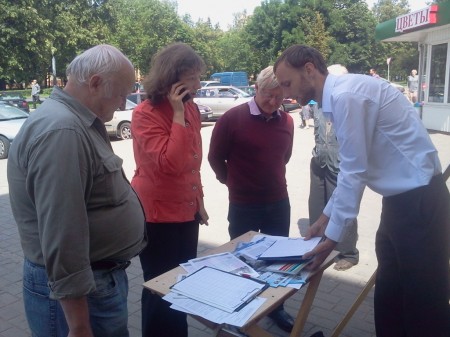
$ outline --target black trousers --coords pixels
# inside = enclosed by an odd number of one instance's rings
[[[425,186],[397,195],[383,198],[381,221],[376,238],[376,250],[378,262],[377,276],[375,286],[375,319],[376,333],[378,337],[422,337],[426,336],[441,337],[450,337],[449,277],[450,205],[449,192],[441,175],[437,175]]]
[[[314,156],[312,158],[310,164],[310,190],[308,202],[310,224],[312,225],[319,217],[322,213],[326,205],[337,185],[337,178],[338,174],[333,172],[327,167],[321,167]],[[342,241],[338,243],[335,249],[340,252],[339,259],[344,259],[355,264],[359,263],[359,252],[356,246],[358,238],[358,234],[357,229],[358,225],[357,218],[347,226],[345,235]]]
[[[251,230],[263,233],[268,235],[289,236],[290,220],[290,210],[291,212],[289,198],[287,198],[282,200],[271,203],[247,205],[243,205],[230,203],[228,215],[230,240],[232,240],[241,235]]]
[[[190,221],[192,222],[174,223],[147,223],[148,245],[139,255],[145,282],[178,266],[179,264],[196,257],[199,231],[199,225],[198,221]],[[188,337],[188,332],[187,317],[185,313],[171,309],[170,303],[164,300],[158,295],[152,294],[148,289],[143,289],[141,301],[142,309],[142,337]]]

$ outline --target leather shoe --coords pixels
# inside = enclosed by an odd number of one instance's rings
[[[289,332],[291,332],[293,328],[294,322],[293,318],[284,310],[276,310],[269,314],[268,317],[269,317],[276,323],[278,327],[284,331]]]

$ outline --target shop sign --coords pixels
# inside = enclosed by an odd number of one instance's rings
[[[437,20],[438,5],[432,5],[423,9],[400,16],[396,18],[396,25],[395,32],[401,32],[413,29],[422,26],[430,24],[436,24]]]

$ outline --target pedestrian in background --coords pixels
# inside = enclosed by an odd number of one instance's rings
[[[131,181],[144,206],[149,244],[139,255],[145,282],[160,275],[195,257],[197,252],[199,224],[208,224],[208,215],[204,207],[200,170],[202,159],[202,149],[200,112],[192,99],[200,87],[200,77],[205,68],[204,61],[191,47],[183,43],[175,43],[160,50],[152,59],[149,74],[145,77],[143,84],[148,98],[134,109],[132,120],[133,148],[136,165],[135,174]],[[186,313],[169,308],[171,304],[147,289],[142,290],[142,337],[187,337],[188,329]]]
[[[380,78],[380,77],[377,72],[376,69],[372,68],[371,68],[369,72],[371,76],[376,78]]]
[[[309,129],[309,121],[311,113],[311,108],[310,104],[306,104],[308,105],[302,106],[300,113],[301,121],[301,128]]]
[[[208,159],[217,179],[228,187],[229,195],[229,206],[228,215],[230,240],[251,230],[270,235],[289,236],[290,220],[290,206],[285,175],[286,171],[286,165],[291,157],[293,142],[293,130],[294,126],[292,117],[286,112],[279,110],[284,96],[273,72],[273,67],[269,66],[261,71],[256,80],[255,89],[256,94],[248,103],[244,103],[229,110],[216,122],[211,138]],[[269,315],[282,330],[290,332],[293,327],[293,320],[282,304]]]
[[[408,83],[409,97],[412,103],[416,103],[418,98],[419,77],[417,74],[417,70],[413,69],[410,76],[408,76],[407,81]]]
[[[312,156],[310,164],[310,192],[308,201],[309,219],[311,225],[317,221],[336,187],[339,170],[339,148],[334,128],[330,116],[325,116],[321,108],[317,108],[314,114],[314,128],[315,146],[312,152]],[[359,252],[356,246],[358,237],[357,228],[357,219],[354,220],[348,224],[348,228],[342,241],[336,246],[336,250],[340,252],[336,259],[336,263],[334,269],[342,271],[349,269],[359,263]],[[348,73],[347,69],[341,65],[337,64],[328,67],[329,73],[336,75],[343,75]]]
[[[337,185],[321,216],[311,227],[307,239],[313,236],[321,236],[325,239],[303,257],[314,259],[310,267],[317,268],[344,237],[348,224],[357,217],[363,193],[366,185],[383,196],[381,220],[376,237],[376,251],[378,262],[375,286],[375,323],[377,336],[421,336],[450,337],[449,300],[450,287],[449,272],[450,196],[443,177],[441,166],[436,149],[414,108],[401,92],[385,81],[380,81],[364,75],[351,74],[340,76],[328,74],[324,58],[316,49],[302,45],[293,45],[283,52],[275,64],[275,73],[286,97],[297,98],[303,104],[313,98],[321,105],[323,113],[333,119],[339,145],[340,169]]]
[[[23,297],[26,315],[32,336],[61,337],[112,337],[129,337],[127,303],[128,281],[125,269],[146,244],[144,215],[139,200],[122,172],[122,159],[114,154],[104,124],[112,119],[115,111],[125,105],[125,97],[130,93],[134,80],[134,66],[115,46],[99,45],[88,50],[75,58],[69,65],[66,71],[68,82],[63,90],[55,86],[50,96],[25,122],[12,144],[8,160],[8,178],[11,207],[18,228],[24,255],[23,278]]]
[[[35,78],[32,82],[31,89],[31,93],[33,105],[34,109],[36,109],[36,103],[40,103],[40,87]]]

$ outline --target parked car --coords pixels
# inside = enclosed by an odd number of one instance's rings
[[[0,101],[2,101],[10,104],[24,111],[29,113],[30,111],[29,105],[25,97],[19,94],[15,93],[8,93],[4,92],[0,94]]]
[[[213,114],[212,109],[208,106],[200,104],[197,104],[198,107],[200,112],[201,122],[203,122],[207,121],[212,118]]]
[[[254,85],[250,86],[238,87],[240,89],[245,92],[251,96],[255,96],[256,92],[255,86]]]
[[[231,86],[217,86],[212,87],[208,87],[202,88],[197,91],[196,97],[194,97],[194,103],[200,104],[208,106],[213,110],[212,119],[216,119],[222,115],[228,110],[233,107],[251,100],[252,96],[241,90],[235,87]]]
[[[132,93],[127,96],[127,100],[129,100],[136,104],[139,104],[146,99],[146,93],[141,91],[138,93]]]
[[[0,106],[0,159],[4,159],[8,157],[10,146],[20,129],[25,121],[29,117],[28,113],[10,104],[1,101]]]
[[[118,138],[119,139],[132,139],[131,130],[131,125],[132,115],[133,109],[138,105],[127,99],[126,104],[125,110],[119,110],[115,112],[112,120],[105,123],[106,130],[109,136]]]
[[[222,84],[218,81],[200,81],[201,87],[215,86],[219,86]]]
[[[301,105],[294,99],[288,98],[284,98],[281,106],[280,109],[287,112],[301,108]]]

